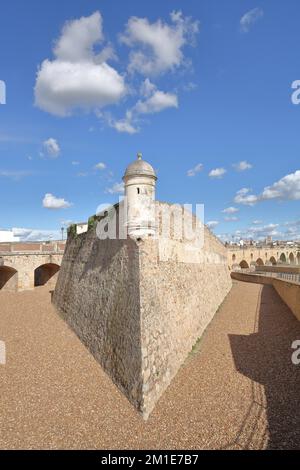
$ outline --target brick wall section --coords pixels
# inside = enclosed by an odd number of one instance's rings
[[[34,251],[40,251],[41,247],[40,243],[31,243],[33,244],[25,243],[20,243],[16,244],[13,244],[12,247],[12,251],[14,252]]]
[[[20,242],[0,243],[0,252],[11,252],[15,253],[28,252],[51,252],[64,251],[65,247],[65,242],[60,242],[54,241],[50,243],[41,242],[25,243]]]
[[[41,248],[42,252],[52,252],[56,251],[56,246],[48,244],[44,245],[41,245],[40,250]]]
[[[9,244],[5,244],[1,243],[0,246],[0,252],[10,252],[11,250],[11,245]]]

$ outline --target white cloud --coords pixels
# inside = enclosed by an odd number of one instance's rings
[[[143,101],[139,100],[135,106],[134,111],[138,114],[148,114],[157,113],[168,108],[173,107],[178,108],[178,99],[176,95],[171,93],[167,93],[159,90],[156,90],[147,100]]]
[[[110,126],[116,129],[117,131],[132,134],[139,132],[139,126],[138,128],[139,118],[141,115],[158,113],[168,108],[178,108],[178,99],[176,95],[172,93],[169,93],[158,90],[156,86],[148,79],[147,79],[142,83],[140,92],[145,99],[143,100],[139,100],[132,108],[127,110],[124,118],[119,120],[114,120],[109,116],[107,120]]]
[[[150,96],[156,91],[156,86],[148,79],[150,78],[146,78],[142,83],[140,87],[140,94],[146,98]]]
[[[183,90],[187,92],[190,92],[196,90],[198,86],[196,83],[192,82],[189,82],[183,86]]]
[[[235,230],[233,234],[226,233],[221,235],[221,238],[225,241],[231,241],[233,240],[238,241],[241,239],[256,240],[260,241],[264,240],[267,236],[271,236],[276,239],[282,239],[288,232],[283,233],[280,229],[280,225],[278,224],[271,223],[258,227],[249,227],[242,230]],[[287,235],[293,235],[292,233]]]
[[[61,36],[56,43],[53,52],[55,57],[52,61],[48,59],[43,61],[37,73],[35,88],[35,104],[43,110],[58,116],[70,116],[75,109],[93,110],[119,101],[126,93],[124,78],[106,62],[111,55],[107,48],[97,55],[93,48],[103,41],[102,20],[100,12],[96,12],[90,16],[67,22],[64,27]]]
[[[300,239],[300,221],[293,221],[282,224],[274,223],[270,223],[265,225],[259,226],[251,226],[247,228],[242,231],[240,231],[239,235],[246,239],[255,239],[260,241],[265,239],[267,236],[271,236],[275,239],[292,240]]]
[[[258,201],[258,197],[257,196],[253,194],[249,194],[251,190],[248,188],[243,188],[237,192],[235,198],[234,197],[234,202],[238,204],[242,204],[251,206],[255,205]]]
[[[57,210],[58,209],[63,209],[71,207],[72,204],[64,199],[65,198],[58,198],[50,193],[45,194],[45,195],[43,199],[43,206],[44,208]]]
[[[231,207],[225,208],[222,212],[226,214],[233,214],[239,211],[239,209],[232,206]]]
[[[224,221],[227,222],[232,222],[240,220],[237,218],[239,217],[233,216],[226,216],[228,217],[224,217]]]
[[[79,19],[66,22],[62,30],[61,37],[56,42],[53,51],[55,55],[59,60],[74,63],[79,62],[83,62],[87,60],[93,61],[95,57],[93,46],[99,44],[104,40],[103,29],[103,21],[100,12],[97,11],[88,17],[82,17]]]
[[[243,171],[247,170],[252,168],[252,164],[251,164],[246,161],[241,161],[233,165],[233,166],[235,169],[235,170],[240,172]]]
[[[210,221],[209,221],[205,224],[211,229],[212,229],[216,227],[219,223],[218,221],[214,220]]]
[[[254,225],[258,225],[262,224],[262,220],[256,219],[257,220],[253,220],[252,224]]]
[[[202,171],[203,167],[203,165],[204,164],[200,163],[198,164],[193,168],[187,171],[187,176],[192,177],[194,176],[201,171]]]
[[[60,147],[56,139],[52,138],[49,138],[43,142],[43,147],[47,154],[50,158],[56,158],[59,156],[60,152]]]
[[[94,167],[94,169],[103,170],[106,168],[106,164],[102,162],[97,163]]]
[[[32,171],[22,170],[0,170],[0,177],[9,178],[15,181],[18,181],[25,177],[30,176],[34,174]]]
[[[295,226],[293,227],[298,226],[296,227],[300,226],[300,220],[296,220],[292,221],[289,221],[283,224],[286,226]]]
[[[261,194],[257,195],[253,194],[249,194],[251,189],[243,188],[238,191],[233,201],[240,204],[249,205],[253,205],[260,201],[277,199],[280,200],[300,200],[300,170],[298,170],[293,173],[285,176],[278,181],[272,185],[264,188]]]
[[[45,59],[40,66],[37,73],[35,88],[35,104],[44,111],[63,117],[72,115],[75,111],[82,110],[86,112],[92,111],[107,122],[109,126],[120,132],[131,134],[139,132],[140,116],[157,113],[169,108],[178,108],[178,99],[177,94],[167,91],[159,90],[147,77],[140,88],[140,98],[126,113],[125,117],[118,119],[102,112],[102,108],[109,105],[118,103],[130,91],[126,84],[123,76],[114,68],[108,64],[108,60],[116,58],[112,46],[105,44],[102,23],[102,16],[98,10],[91,15],[67,22],[64,26],[60,36],[54,44],[53,51],[53,59]],[[129,70],[138,71],[149,76],[158,74],[172,70],[186,63],[183,53],[183,47],[189,44],[193,45],[198,28],[198,22],[183,16],[181,12],[172,12],[170,24],[159,20],[151,24],[147,18],[130,17],[125,32],[120,39],[129,46],[133,48],[130,55]],[[193,89],[196,85],[190,82],[188,88]]]
[[[265,236],[270,235],[275,236],[279,234],[278,230],[277,229],[279,226],[279,224],[273,224],[272,223],[259,227],[251,227],[248,229],[248,233],[252,235],[250,236]]]
[[[300,238],[300,220],[295,220],[297,221],[290,221],[285,223],[284,226],[286,227],[285,232],[286,235],[295,239],[298,238]]]
[[[130,57],[129,71],[136,72],[151,76],[166,72],[182,65],[184,61],[183,47],[188,44],[194,45],[195,36],[199,29],[199,25],[198,21],[194,21],[189,17],[183,17],[182,12],[171,12],[171,24],[165,23],[160,19],[153,23],[150,23],[147,18],[143,18],[131,17],[126,26],[126,31],[121,37],[122,42],[133,48]]]
[[[250,29],[253,24],[263,17],[264,13],[262,9],[260,8],[255,8],[245,13],[240,20],[240,28],[241,32],[245,33],[249,32]]]
[[[271,199],[290,200],[300,200],[300,169],[294,172],[296,173],[289,174],[285,176],[278,181],[273,184],[273,185],[265,187],[260,197],[263,200]]]
[[[110,194],[120,194],[124,193],[124,183],[122,182],[120,183],[114,183],[112,187],[106,189],[106,192]]]
[[[20,237],[20,241],[41,241],[56,240],[60,240],[61,238],[61,234],[59,231],[55,230],[42,230],[38,229],[18,228],[14,228],[12,229],[14,236]]]
[[[214,178],[222,178],[226,172],[227,171],[223,168],[217,168],[212,170],[211,170],[209,174],[209,177]]]
[[[76,166],[80,164],[80,162],[78,161],[73,161],[71,162],[73,166]]]
[[[109,122],[110,126],[114,128],[116,130],[121,133],[135,134],[135,133],[139,132],[139,129],[133,126],[127,118],[123,118],[125,119],[117,120],[110,120]]]

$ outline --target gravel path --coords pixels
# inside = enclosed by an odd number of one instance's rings
[[[157,405],[146,424],[114,385],[75,335],[58,316],[50,302],[49,288],[41,287],[34,291],[15,294],[0,292],[0,339],[6,343],[7,363],[0,366],[0,448],[105,448],[109,449],[142,448],[184,449],[300,448],[300,367],[291,363],[291,342],[300,338],[300,324],[270,286],[234,282],[233,288],[193,353],[189,357]]]

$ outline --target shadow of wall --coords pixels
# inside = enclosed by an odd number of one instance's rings
[[[249,404],[249,412],[239,432],[240,435],[246,427],[249,431],[248,447],[251,442],[252,434],[256,434],[262,407],[266,407],[268,425],[267,434],[269,435],[267,449],[300,449],[300,367],[293,364],[291,358],[293,352],[291,345],[293,341],[300,338],[300,323],[281,299],[272,286],[263,285],[261,289],[261,294],[257,312],[256,331],[250,335],[228,335],[236,368],[239,372],[252,380],[253,384],[253,402]],[[257,383],[262,385],[264,390],[264,400],[260,400],[255,393]],[[252,420],[251,426],[246,422]]]
[[[62,317],[76,333],[81,340],[112,379],[138,410],[142,408],[141,341],[139,279],[139,269],[138,252],[135,244],[131,239],[125,240],[99,240],[93,229],[76,237],[69,237],[54,293],[52,299]]]

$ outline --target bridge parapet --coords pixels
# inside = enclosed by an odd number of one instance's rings
[[[262,273],[254,272],[244,272],[247,270],[243,270],[239,272],[232,272],[231,275],[232,279],[245,282],[272,285],[282,299],[288,306],[300,322],[300,281],[299,274],[272,272],[266,272]]]
[[[45,242],[27,243],[0,243],[0,251],[1,255],[10,254],[29,254],[27,253],[33,254],[44,253],[42,254],[51,253],[58,253],[60,254],[64,252],[65,248],[65,243],[61,241],[62,242],[55,242],[49,243]]]

